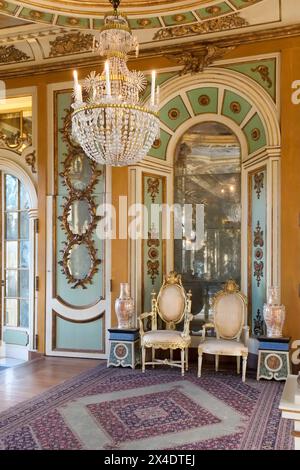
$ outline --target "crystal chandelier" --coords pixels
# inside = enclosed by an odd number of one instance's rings
[[[147,81],[141,72],[129,71],[127,67],[128,53],[134,50],[138,56],[138,40],[132,33],[126,17],[117,11],[121,0],[109,0],[115,10],[104,18],[104,25],[99,34],[99,40],[95,42],[95,47],[101,56],[107,57],[102,75],[94,71],[84,80],[83,89],[79,83],[77,72],[74,70],[74,98],[72,118],[72,135],[82,148],[87,156],[99,163],[115,166],[123,166],[133,164],[143,159],[147,154],[155,140],[159,137],[159,123],[158,112],[159,86],[156,90],[156,73],[152,72],[151,94],[150,105],[146,107],[140,104],[139,94],[146,88]]]

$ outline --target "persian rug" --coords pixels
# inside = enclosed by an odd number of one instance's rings
[[[143,375],[140,370],[106,368],[106,364],[102,364],[65,382],[34,398],[10,409],[0,414],[0,449],[57,449],[156,450],[182,450],[213,449],[217,450],[260,449],[268,450],[293,449],[293,440],[291,436],[292,425],[290,421],[282,419],[278,407],[283,388],[283,383],[263,381],[257,382],[254,377],[247,377],[246,383],[242,383],[241,378],[232,372],[216,372],[204,370],[201,378],[197,379],[195,368],[190,371],[182,379],[179,369],[163,368],[150,369]]]

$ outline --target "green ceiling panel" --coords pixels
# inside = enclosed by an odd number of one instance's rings
[[[207,113],[217,113],[218,109],[218,89],[213,87],[204,87],[188,91],[187,95],[190,102],[194,112],[197,115]]]
[[[243,129],[247,139],[248,145],[249,155],[256,151],[262,148],[266,145],[267,141],[266,140],[266,136],[263,124],[257,112],[246,125]]]
[[[26,19],[32,21],[34,21],[43,22],[51,24],[53,21],[54,15],[50,13],[45,13],[40,11],[34,10],[27,8],[23,8],[20,13],[18,17]]]
[[[160,110],[159,114],[160,120],[172,130],[174,131],[184,122],[191,117],[181,97],[177,96],[171,100],[164,106]]]
[[[160,132],[160,136],[158,140],[154,143],[158,145],[156,146],[152,146],[151,150],[149,151],[148,155],[161,160],[166,160],[166,155],[167,149],[171,136],[171,135],[161,129]]]
[[[235,7],[239,9],[246,7],[248,7],[252,4],[255,4],[260,2],[263,0],[230,0],[230,1],[233,5]]]
[[[163,16],[163,20],[166,26],[171,26],[185,24],[197,21],[197,19],[192,12],[188,11],[189,12],[185,12],[171,15]]]
[[[197,15],[202,19],[204,20],[208,19],[224,14],[229,13],[234,11],[226,2],[222,2],[215,5],[202,8],[196,10]]]
[[[269,59],[265,59],[248,62],[243,62],[235,64],[231,64],[223,66],[224,68],[236,71],[251,78],[263,87],[267,91],[274,101],[276,100],[276,58],[271,58]]]
[[[19,8],[18,5],[10,3],[6,2],[2,2],[2,4],[0,6],[0,11],[5,12],[11,14],[15,14],[15,13],[18,9]]]
[[[241,124],[251,109],[252,107],[250,103],[245,99],[233,92],[226,90],[224,95],[224,99],[223,103],[222,112],[223,115],[235,121],[239,125]]]
[[[89,29],[90,25],[89,20],[88,18],[80,18],[76,17],[62,16],[60,15],[57,20],[56,24],[62,26],[72,26],[78,28],[80,28]]]
[[[102,19],[94,19],[93,22],[93,29],[101,29],[104,24],[104,20]]]
[[[129,24],[132,29],[145,29],[158,28],[162,26],[158,17],[153,17],[149,18],[129,19]]]

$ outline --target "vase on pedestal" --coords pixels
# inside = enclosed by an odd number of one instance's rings
[[[264,315],[264,319],[267,329],[267,336],[275,338],[278,337],[282,337],[282,332],[285,319],[285,307],[282,305],[280,305],[279,298],[279,289],[280,288],[273,286],[268,289],[268,298],[263,310]]]
[[[133,322],[134,308],[134,300],[130,296],[130,288],[128,283],[120,283],[120,293],[119,298],[116,299],[115,304],[115,311],[117,316],[118,322],[118,329],[129,329],[133,327],[132,322]]]

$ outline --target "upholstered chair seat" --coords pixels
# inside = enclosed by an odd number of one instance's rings
[[[213,324],[204,325],[202,332],[202,340],[198,347],[198,377],[201,377],[202,362],[203,354],[210,354],[215,356],[215,367],[217,372],[219,365],[219,356],[236,356],[237,360],[237,372],[240,373],[240,363],[242,358],[243,362],[242,373],[242,381],[244,382],[246,378],[246,371],[248,352],[249,328],[247,324],[247,312],[246,308],[247,302],[246,298],[239,290],[239,288],[235,282],[231,280],[225,284],[224,289],[215,296],[213,303]],[[216,333],[216,337],[206,337],[206,327],[214,327]]]
[[[148,313],[144,313],[139,317],[142,354],[142,370],[144,373],[146,365],[166,364],[179,367],[183,376],[184,371],[188,369],[188,348],[191,342],[190,331],[190,322],[193,317],[191,313],[191,293],[186,294],[181,281],[181,276],[172,271],[165,279],[157,297],[155,293],[152,293],[152,310]],[[158,359],[155,355],[157,349],[170,350],[169,359]],[[173,360],[173,350],[181,349],[181,356],[180,360]],[[144,321],[151,318],[151,331],[144,331]],[[146,349],[152,349],[152,361],[146,361]],[[158,329],[157,318],[158,314],[165,327]],[[175,326],[183,321],[183,331],[177,331]]]
[[[142,339],[142,345],[146,346],[150,345],[152,346],[158,344],[162,350],[164,345],[167,347],[164,349],[169,349],[171,345],[175,346],[184,348],[188,346],[190,342],[190,336],[185,337],[180,331],[172,330],[158,330],[156,331],[151,331],[145,333]]]

